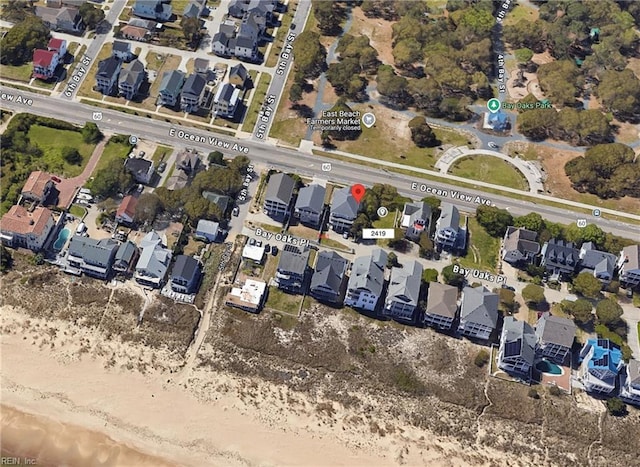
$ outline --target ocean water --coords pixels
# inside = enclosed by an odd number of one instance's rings
[[[24,412],[6,405],[1,405],[0,412],[2,463],[6,465],[26,466],[87,467],[165,467],[178,465],[145,453],[125,444],[119,443],[103,433],[89,430],[73,425],[66,424],[47,418]]]

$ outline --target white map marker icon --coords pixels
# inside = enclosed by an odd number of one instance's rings
[[[366,113],[362,116],[362,121],[364,125],[368,128],[370,128],[375,124],[376,118],[374,114],[370,112]]]

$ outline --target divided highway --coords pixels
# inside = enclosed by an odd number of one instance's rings
[[[396,186],[401,194],[416,199],[431,195],[438,196],[459,206],[461,210],[471,212],[480,204],[494,204],[499,207],[509,209],[514,216],[536,211],[550,221],[563,223],[574,222],[586,216],[568,210],[491,194],[476,190],[461,188],[446,183],[427,181],[418,176],[406,175],[346,162],[327,159],[320,156],[306,154],[293,150],[275,147],[264,142],[223,136],[203,130],[177,126],[164,122],[73,102],[66,102],[59,99],[0,86],[0,106],[16,112],[29,112],[39,115],[56,118],[81,125],[91,120],[93,112],[102,111],[102,120],[96,122],[102,130],[117,133],[132,134],[142,138],[168,145],[193,147],[207,153],[217,148],[229,155],[246,154],[255,162],[265,164],[274,168],[309,176],[318,176],[346,184],[362,183],[366,185],[377,183],[387,183]],[[608,219],[589,216],[588,222],[597,223],[603,230],[632,239],[640,239],[640,227]],[[330,172],[322,172],[321,163],[329,161],[332,167]],[[23,98],[19,104],[14,98],[19,95]],[[625,213],[619,214],[634,218],[640,217]],[[31,105],[25,105],[24,99],[29,99]],[[12,100],[7,99],[9,95],[14,96]],[[564,202],[558,198],[557,203]]]

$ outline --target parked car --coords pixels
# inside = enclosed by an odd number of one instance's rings
[[[56,183],[61,183],[61,179],[55,176],[52,176],[51,179],[52,180]]]
[[[261,240],[257,240],[256,242],[256,246],[258,247],[262,247],[262,242]]]
[[[506,284],[502,284],[502,288],[507,290],[514,291],[515,293],[515,288]]]
[[[276,256],[278,252],[278,248],[275,244],[271,249],[271,254],[274,256]]]
[[[82,193],[80,193],[77,195],[77,199],[82,200],[88,201],[92,201],[93,199],[94,198],[90,195]]]
[[[271,249],[271,248],[270,244],[266,244],[265,247],[265,253],[269,253]]]
[[[141,158],[143,158],[145,155],[146,154],[145,151],[141,151],[138,153],[138,157]]]
[[[92,194],[90,190],[91,189],[85,188],[81,188],[79,191],[79,193],[83,194],[90,195]]]
[[[140,184],[137,187],[137,192],[141,194],[144,189],[144,185]]]
[[[249,241],[249,245],[252,246],[256,244],[256,242],[255,238],[250,238]]]
[[[239,207],[237,206],[235,206],[232,211],[232,215],[236,217],[239,216]]]
[[[500,147],[494,142],[489,142],[488,145],[489,147],[494,149],[498,149]]]
[[[158,166],[157,171],[160,173],[164,172],[164,169],[165,171],[167,165],[166,162],[161,162]]]
[[[349,237],[349,233],[350,232],[347,231],[343,232],[343,237],[344,239],[348,239]]]
[[[290,30],[294,30],[296,29],[296,25],[295,23],[291,23],[290,28]]]

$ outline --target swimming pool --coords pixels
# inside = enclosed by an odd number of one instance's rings
[[[561,367],[547,360],[542,360],[535,365],[537,370],[543,373],[546,373],[554,375],[560,375],[564,372]]]
[[[59,234],[53,246],[54,250],[56,251],[60,251],[69,237],[70,233],[69,229],[65,228],[59,233]]]

